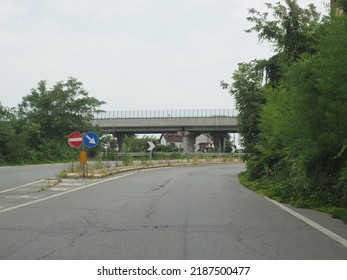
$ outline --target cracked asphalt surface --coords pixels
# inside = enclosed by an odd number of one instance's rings
[[[42,201],[9,211],[0,213],[0,259],[125,259],[143,260],[148,259],[178,260],[191,259],[347,259],[347,248],[296,218],[288,214],[262,197],[243,187],[238,181],[237,174],[244,169],[244,164],[236,164],[165,168],[142,171],[102,182]],[[347,232],[347,226],[337,221],[331,221],[338,232]],[[70,190],[79,186],[62,182],[61,187],[62,193],[68,185]],[[320,220],[320,214],[310,214]],[[59,192],[59,184],[53,190]]]

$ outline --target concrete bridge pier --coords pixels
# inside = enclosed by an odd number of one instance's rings
[[[218,133],[214,132],[216,133],[211,133],[212,138],[213,136],[213,141],[215,149],[215,152],[220,152],[220,153],[225,151],[225,140],[227,139],[228,135],[227,133],[223,133],[217,132]]]
[[[183,153],[189,153],[194,151],[194,146],[196,138],[200,133],[185,131],[180,131],[177,133],[183,137],[182,142],[183,140]]]

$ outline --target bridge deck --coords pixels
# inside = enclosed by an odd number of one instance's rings
[[[197,110],[192,112],[183,110],[183,115],[172,114],[178,110],[164,110],[160,113],[148,112],[141,112],[133,113],[135,111],[119,113],[107,113],[100,117],[92,120],[92,124],[100,127],[104,132],[114,134],[118,139],[120,150],[126,134],[142,134],[165,133],[179,133],[183,138],[183,147],[185,153],[192,152],[194,145],[196,136],[202,133],[210,133],[214,140],[214,146],[217,151],[224,151],[224,146],[225,138],[228,133],[233,133],[238,131],[237,126],[237,118],[233,114],[233,110]]]
[[[205,132],[220,132],[233,133],[238,131],[236,117],[227,117],[223,118],[191,118],[169,119],[123,119],[119,120],[115,119],[111,120],[93,120],[92,124],[98,126],[107,133],[132,133],[136,134],[147,133],[170,133],[168,132],[176,133],[180,131],[187,131],[204,133]]]

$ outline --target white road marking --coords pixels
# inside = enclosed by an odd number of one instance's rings
[[[4,193],[9,192],[13,190],[19,189],[25,187],[41,182],[46,180],[42,179],[31,183],[30,183],[16,187],[9,189],[1,191],[0,192],[0,193]]]
[[[73,192],[87,188],[101,183],[113,180],[115,180],[138,173],[139,172],[133,172],[125,174],[124,174],[117,177],[114,177],[95,182],[91,184],[85,185],[72,189],[69,190],[65,192],[58,193],[54,195],[49,196],[35,200],[10,207],[0,210],[0,214],[10,211],[27,206],[31,205],[54,198]]]
[[[2,196],[2,198],[9,199],[37,199],[43,197],[41,196],[24,195],[20,196],[14,195],[8,195],[6,196]]]
[[[332,239],[341,244],[345,247],[347,248],[347,240],[333,232],[322,226],[304,216],[285,206],[278,202],[267,197],[265,197],[266,199],[280,208],[291,215],[299,219],[315,229],[321,232]]]
[[[59,186],[79,186],[83,184],[82,182],[63,182],[59,183]]]
[[[0,209],[3,208],[4,208],[14,205],[12,204],[0,204]]]
[[[72,189],[70,188],[62,188],[58,187],[60,188],[49,188],[50,191],[66,191]]]

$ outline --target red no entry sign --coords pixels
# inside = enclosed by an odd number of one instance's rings
[[[81,133],[79,132],[72,132],[68,137],[68,142],[71,147],[76,148],[80,147],[82,145],[83,141],[83,137]]]

